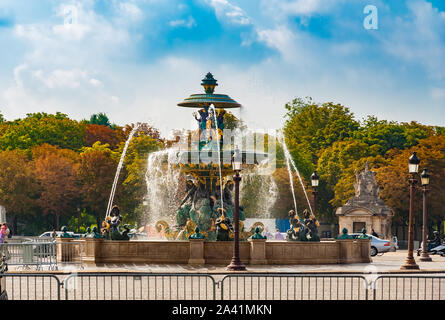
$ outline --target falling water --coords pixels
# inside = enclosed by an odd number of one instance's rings
[[[283,147],[286,159],[288,166],[289,176],[290,174],[291,185],[292,187],[292,176],[289,164],[289,160],[292,165],[298,177],[304,193],[310,210],[311,214],[313,214],[312,208],[306,191],[304,185],[303,181],[297,168],[291,156],[286,144],[285,139],[283,134],[281,134],[281,140]],[[295,196],[293,193],[294,199],[295,202]]]
[[[223,192],[223,183],[222,179],[221,162],[221,155],[219,134],[217,120],[215,107],[212,105],[211,104],[212,111],[213,109],[213,114],[215,126],[216,133],[217,139],[218,160],[219,173],[220,189],[220,201],[222,210],[224,211]]]
[[[114,199],[115,192],[121,169],[122,169],[123,163],[127,150],[129,144],[134,135],[137,131],[139,128],[140,124],[138,123],[131,131],[127,140],[125,143],[125,145],[119,161],[112,187],[109,200],[107,207],[106,216],[109,216],[112,206]]]
[[[149,154],[147,162],[147,168],[145,176],[147,190],[146,199],[148,203],[148,223],[154,223],[159,220],[166,219],[171,220],[167,222],[174,222],[173,215],[178,205],[177,201],[178,194],[180,170],[174,167],[175,161],[171,159],[175,156],[175,150],[171,149],[160,150]]]
[[[254,197],[255,201],[255,205],[249,208],[249,211],[254,213],[255,218],[271,218],[271,210],[275,203],[278,196],[278,189],[275,180],[271,174],[262,174],[260,166],[243,173],[243,177],[241,182],[240,201],[243,202],[244,197]],[[255,186],[254,190],[248,187],[253,185]]]
[[[286,163],[289,175],[289,177],[291,188],[294,204],[295,213],[297,216],[298,218],[298,213],[296,201],[295,192],[293,182],[292,172],[291,169],[289,159],[286,153],[285,152],[286,156]]]

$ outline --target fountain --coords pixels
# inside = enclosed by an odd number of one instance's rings
[[[233,236],[233,229],[231,224],[222,224],[228,227],[228,236],[217,239],[218,224],[222,221],[232,221],[234,206],[232,195],[234,184],[230,177],[234,173],[230,162],[234,152],[233,143],[224,140],[226,131],[225,124],[226,108],[240,108],[241,105],[226,95],[213,93],[218,83],[209,72],[201,82],[205,90],[205,94],[194,94],[177,105],[181,107],[198,108],[199,110],[193,114],[199,126],[198,130],[191,133],[191,141],[186,150],[176,151],[177,159],[174,166],[186,177],[186,193],[175,213],[175,221],[172,227],[164,220],[158,221],[156,225],[159,231],[163,231],[169,239],[184,240],[190,238],[197,226],[207,241],[222,240],[231,240]],[[266,154],[253,151],[242,150],[243,163],[247,167],[258,163],[257,158]],[[240,222],[241,238],[245,239],[252,234],[257,224],[248,231],[244,230],[242,221],[246,219],[242,207],[240,207]],[[249,163],[248,159],[254,159],[254,163]]]
[[[118,168],[110,197],[105,223],[106,239],[94,232],[90,236],[77,240],[59,238],[58,242],[60,250],[64,249],[63,242],[78,241],[85,243],[80,256],[84,263],[160,263],[183,264],[226,264],[232,259],[234,233],[233,219],[234,213],[234,201],[232,197],[234,183],[231,178],[234,173],[231,160],[235,153],[241,157],[243,166],[243,180],[255,179],[265,189],[261,192],[247,188],[246,193],[257,192],[261,199],[258,203],[258,212],[267,216],[271,203],[271,197],[276,196],[277,188],[271,175],[258,178],[259,165],[269,158],[269,154],[247,148],[239,141],[247,137],[238,131],[235,135],[226,129],[228,113],[226,109],[242,107],[227,95],[213,93],[218,83],[209,72],[202,81],[205,93],[192,95],[179,103],[179,107],[198,108],[193,114],[200,128],[185,134],[186,142],[149,155],[146,177],[147,189],[146,203],[150,210],[150,218],[156,229],[164,234],[168,240],[144,240],[128,241],[128,228],[120,228],[121,220],[118,208],[113,207],[113,197],[121,165]],[[239,220],[240,239],[247,240],[239,243],[240,259],[247,264],[326,264],[370,262],[370,239],[320,240],[317,233],[317,220],[314,216],[306,193],[309,209],[304,210],[302,219],[297,215],[296,200],[290,215],[291,228],[288,233],[288,241],[268,241],[260,234],[264,226],[260,223],[254,223],[248,231],[244,229],[245,212],[240,205]],[[293,167],[304,190],[304,184],[282,138],[289,174],[291,180]],[[133,134],[133,130],[126,143],[120,164]],[[183,199],[178,199],[183,184]]]

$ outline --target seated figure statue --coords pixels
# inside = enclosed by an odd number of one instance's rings
[[[296,241],[300,240],[300,236],[304,233],[302,233],[303,229],[304,226],[301,224],[299,219],[294,210],[290,210],[288,214],[289,216],[290,228],[291,229],[287,230],[287,234],[286,239],[289,241]]]
[[[233,228],[230,220],[225,214],[224,210],[221,208],[217,209],[221,214],[221,215],[215,222],[216,232],[218,241],[228,241],[232,240],[230,237],[230,232],[233,232]]]
[[[304,219],[304,223],[305,227],[309,230],[306,233],[306,239],[309,241],[320,241],[320,238],[318,234],[318,228],[320,224],[319,223],[317,219],[306,209],[305,209],[303,213]]]

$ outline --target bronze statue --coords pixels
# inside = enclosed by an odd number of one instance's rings
[[[226,217],[225,212],[222,208],[217,209],[219,210],[217,211],[221,213],[221,216],[215,221],[215,225],[217,232],[217,240],[220,241],[228,241],[233,240],[229,237],[230,232],[234,232],[230,219]]]
[[[318,228],[320,224],[313,214],[310,214],[308,210],[306,208],[303,212],[304,220],[304,224],[305,226],[308,230],[306,234],[306,237],[308,241],[320,241],[320,238],[318,234]]]

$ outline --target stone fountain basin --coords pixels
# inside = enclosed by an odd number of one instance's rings
[[[231,261],[233,249],[233,242],[206,242],[200,239],[185,241],[159,241],[153,240],[141,241],[114,241],[99,239],[82,239],[76,240],[64,238],[57,238],[58,247],[57,254],[59,259],[64,258],[65,263],[68,256],[86,263],[135,263],[158,264],[197,264],[228,265]],[[250,239],[246,242],[240,242],[240,256],[243,263],[248,264],[293,265],[364,263],[371,263],[370,252],[370,239],[362,239],[338,240],[315,242],[299,242],[254,240]],[[75,252],[65,252],[74,248],[81,248]],[[75,246],[67,245],[68,242],[79,243]]]

